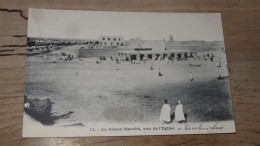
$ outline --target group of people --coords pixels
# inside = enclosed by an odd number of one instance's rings
[[[171,123],[173,119],[171,118],[174,116],[171,116],[171,108],[169,104],[168,103],[167,99],[165,99],[164,102],[165,102],[161,109],[160,118],[160,122],[163,124]],[[183,106],[179,100],[178,103],[176,107],[175,106],[174,118],[177,122],[181,123],[182,122],[186,122],[186,120],[183,110]]]
[[[104,56],[100,56],[99,59],[101,61],[106,60],[106,57]]]
[[[203,55],[203,59],[204,61],[210,59],[212,63],[214,58],[215,57],[213,53],[210,54],[208,53]]]
[[[106,60],[106,57],[104,56],[99,56],[98,58],[97,56],[96,64],[98,64],[103,63],[101,62]],[[110,57],[111,61],[113,58],[111,58],[112,56]]]
[[[65,61],[69,61],[74,59],[74,56],[70,54],[67,55],[66,53],[62,52],[61,51],[61,56],[67,56],[65,58],[63,57],[57,58],[55,51],[52,55],[48,56],[47,55],[46,53],[43,57],[45,60],[51,60],[50,63],[58,63],[55,61],[61,60]],[[53,55],[55,56],[52,56]]]
[[[64,59],[66,60],[72,60],[73,59],[73,55],[68,54],[70,55],[66,56],[68,57]]]

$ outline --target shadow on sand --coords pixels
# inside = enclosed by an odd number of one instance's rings
[[[186,113],[184,113],[185,120],[183,121],[178,121],[178,123],[186,123],[187,121],[188,114]],[[167,123],[172,123],[175,118],[175,112],[174,112],[169,116],[171,117],[171,121]]]

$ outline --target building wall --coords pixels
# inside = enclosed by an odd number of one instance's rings
[[[164,41],[158,40],[141,40],[141,38],[136,38],[138,39],[131,39],[127,42],[127,46],[126,47],[134,49],[135,48],[152,48],[153,51],[161,51],[165,50],[164,45]]]
[[[116,52],[118,51],[122,51],[126,49],[113,48],[99,49],[86,49],[82,48],[84,49],[79,49],[78,55],[80,56],[78,57],[85,58],[97,57],[102,56],[109,57],[111,56],[116,57]]]

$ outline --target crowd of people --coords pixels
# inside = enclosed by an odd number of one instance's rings
[[[57,53],[53,51],[52,54],[53,55],[46,55],[48,54],[43,55],[43,58],[46,60],[51,60],[50,63],[58,63],[56,62],[57,60],[70,61],[74,59],[74,56],[70,54],[67,54],[63,52],[60,53],[61,56],[58,58]],[[78,59],[81,60],[81,58]]]

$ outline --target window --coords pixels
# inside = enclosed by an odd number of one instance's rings
[[[105,38],[102,39],[105,40]]]
[[[116,41],[116,38],[114,38],[114,41]]]
[[[110,38],[107,39],[110,40]]]

